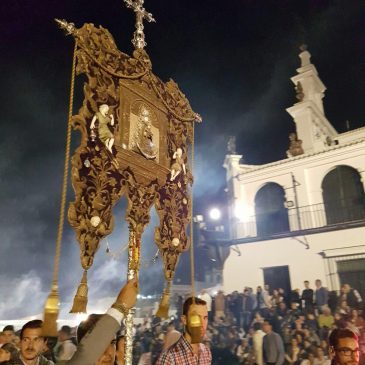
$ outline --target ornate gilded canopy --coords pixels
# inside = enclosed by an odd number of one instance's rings
[[[180,253],[188,249],[190,243],[186,231],[191,218],[191,196],[189,190],[193,180],[190,157],[194,136],[194,122],[201,121],[200,116],[193,112],[187,99],[173,79],[165,83],[152,73],[152,64],[144,49],[135,49],[132,57],[118,50],[112,36],[105,28],[87,24],[77,30],[72,23],[60,22],[62,27],[75,37],[76,45],[76,74],[86,74],[87,80],[84,85],[84,102],[78,113],[72,117],[73,128],[81,131],[81,141],[72,158],[72,181],[76,199],[69,206],[68,219],[75,231],[80,247],[80,256],[84,274],[83,283],[86,282],[86,272],[92,265],[95,254],[102,239],[112,232],[114,224],[112,208],[123,194],[128,200],[126,219],[129,224],[130,236],[129,251],[130,257],[129,270],[139,271],[141,235],[150,218],[150,208],[155,205],[161,223],[155,230],[155,240],[163,259],[165,276],[168,283],[165,293],[168,298],[168,290],[173,277]],[[75,298],[85,295],[80,288]],[[75,303],[73,310],[78,311],[81,307]],[[167,315],[164,310],[159,314]]]

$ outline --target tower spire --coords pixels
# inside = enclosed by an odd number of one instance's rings
[[[304,153],[309,153],[316,152],[328,147],[329,143],[337,134],[337,132],[327,119],[324,112],[323,99],[326,88],[319,77],[316,67],[311,63],[311,55],[308,50],[306,45],[300,45],[300,52],[299,57],[301,61],[301,65],[297,70],[297,75],[291,78],[292,82],[294,83],[298,102],[286,110],[292,116],[295,123],[298,139],[302,140]]]

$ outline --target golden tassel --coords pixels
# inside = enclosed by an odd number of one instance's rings
[[[190,313],[188,320],[189,320],[188,326],[189,324],[189,328],[191,339],[191,343],[193,344],[200,343],[202,340],[202,324],[201,317],[195,312],[197,311],[192,311],[191,315]]]
[[[88,300],[88,296],[87,275],[87,270],[84,270],[84,272],[80,283],[75,296],[74,299],[72,308],[69,313],[86,313],[87,304]]]
[[[169,308],[170,294],[170,293],[168,288],[164,290],[159,306],[156,316],[161,318],[162,319],[167,319],[168,317]]]
[[[50,293],[46,301],[44,309],[44,313],[42,331],[42,337],[58,337],[57,320],[59,312],[59,304],[60,302],[58,290],[56,285],[53,285]]]

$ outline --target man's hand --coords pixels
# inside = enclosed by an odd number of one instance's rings
[[[138,282],[136,278],[133,279],[128,281],[125,285],[121,290],[116,300],[116,303],[119,304],[123,305],[126,309],[130,309],[133,308],[136,302],[138,291]]]

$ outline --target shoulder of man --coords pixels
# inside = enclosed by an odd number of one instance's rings
[[[172,349],[175,345],[175,344],[171,346],[163,352],[160,355],[156,363],[156,365],[174,365],[175,363]]]
[[[23,365],[23,363],[20,359],[18,355],[17,357],[13,359],[8,362],[9,364],[10,365]],[[6,362],[5,364],[7,364]]]
[[[276,342],[279,346],[283,346],[283,340],[281,336],[277,333],[274,332],[275,336]]]
[[[163,357],[167,359],[174,360],[175,356],[175,354],[180,354],[182,347],[182,343],[181,341],[183,336],[179,336],[181,337],[174,343],[164,351],[161,354],[160,359]],[[168,361],[166,364],[170,364]],[[162,363],[160,364],[164,364],[166,363]],[[175,362],[171,363],[172,364]]]
[[[45,357],[41,355],[39,359],[39,365],[55,365],[53,361],[49,360]]]
[[[358,290],[354,289],[352,289],[352,292],[359,301],[363,301],[362,300],[361,296]]]
[[[65,343],[61,344],[65,347],[72,348],[77,348],[77,347],[74,342],[70,339],[67,340],[63,342]]]
[[[212,356],[211,351],[209,347],[207,345],[203,344],[201,344],[201,349],[202,353],[205,358],[209,358],[211,362]]]
[[[179,349],[181,346],[180,344],[182,336],[180,333],[180,336],[177,341],[167,348],[164,352],[169,352],[171,354],[174,352],[179,351]]]

